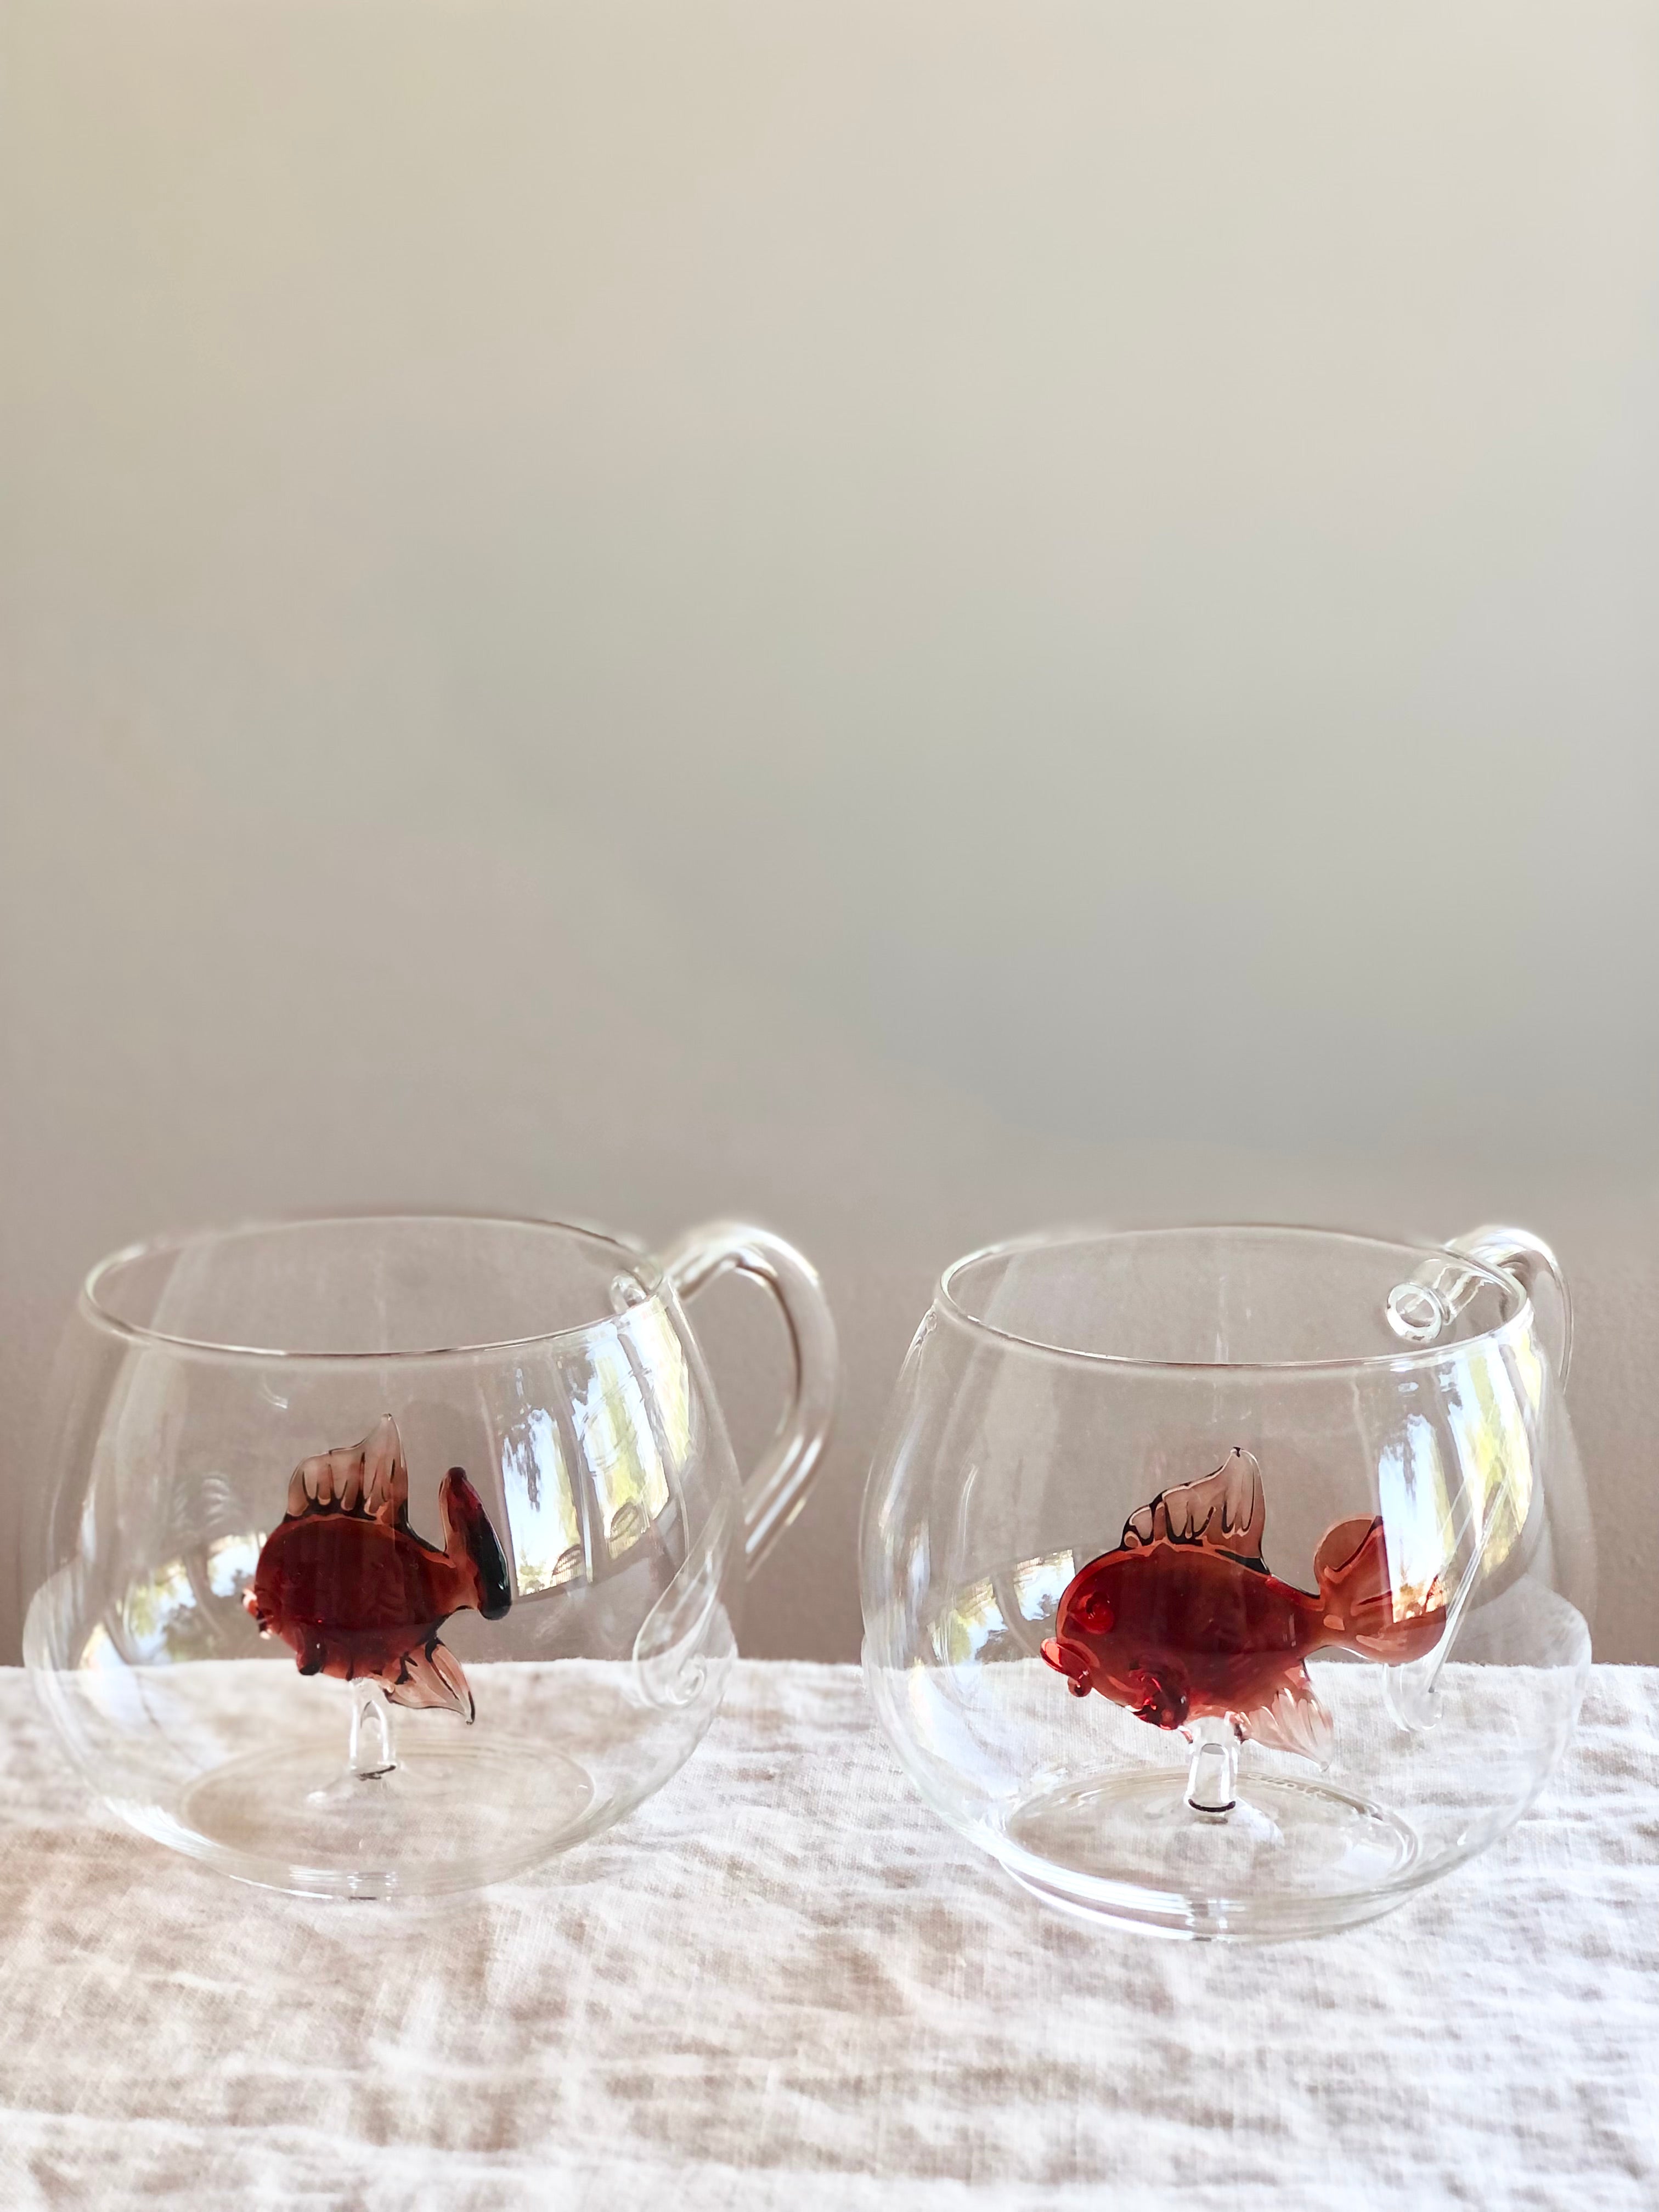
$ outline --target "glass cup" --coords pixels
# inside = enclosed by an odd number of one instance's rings
[[[1563,1753],[1587,1679],[1593,1563],[1586,1501],[1561,1389],[1571,1346],[1569,1297],[1553,1255],[1525,1231],[1493,1227],[1439,1249],[1288,1227],[1064,1232],[988,1249],[948,1268],[908,1352],[868,1481],[860,1534],[865,1674],[880,1719],[922,1797],[1041,1899],[1076,1917],[1199,1937],[1289,1937],[1365,1920],[1480,1850],[1521,1816]]]
[[[744,1581],[802,1504],[831,1421],[837,1370],[836,1334],[816,1273],[790,1245],[759,1228],[720,1223],[688,1233],[659,1261],[599,1231],[554,1223],[428,1215],[293,1220],[161,1240],[120,1253],[93,1270],[66,1330],[52,1386],[49,1458],[23,1552],[26,1662],[64,1746],[95,1790],[136,1829],[247,1880],[306,1894],[377,1898],[465,1888],[526,1869],[620,1819],[680,1767],[713,1719],[732,1658]],[[781,1307],[795,1357],[792,1401],[763,1462],[743,1486],[684,1301],[730,1268],[764,1282]]]

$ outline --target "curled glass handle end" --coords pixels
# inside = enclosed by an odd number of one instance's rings
[[[1532,1303],[1540,1340],[1551,1354],[1559,1381],[1565,1385],[1571,1364],[1573,1328],[1571,1299],[1565,1277],[1554,1251],[1545,1241],[1528,1231],[1505,1224],[1487,1224],[1449,1241],[1449,1249],[1518,1281]]]
[[[1565,1382],[1571,1361],[1572,1338],[1572,1303],[1565,1275],[1553,1249],[1534,1233],[1509,1224],[1487,1224],[1447,1241],[1447,1259],[1436,1261],[1389,1293],[1386,1318],[1395,1334],[1407,1344],[1425,1345],[1439,1340],[1474,1294],[1481,1280],[1474,1268],[1503,1273],[1519,1284],[1533,1306],[1540,1340],[1550,1354],[1559,1381]],[[1475,1263],[1474,1268],[1459,1267],[1458,1258]]]
[[[791,1395],[773,1441],[744,1485],[745,1557],[750,1571],[763,1561],[803,1504],[830,1430],[838,1390],[839,1351],[836,1326],[817,1271],[799,1250],[781,1237],[752,1224],[720,1220],[685,1232],[660,1257],[664,1271],[681,1300],[688,1300],[720,1275],[737,1271],[766,1285],[781,1310],[791,1346],[794,1373]]]

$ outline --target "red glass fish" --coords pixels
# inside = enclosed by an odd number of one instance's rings
[[[1346,1520],[1328,1530],[1315,1555],[1316,1595],[1270,1575],[1261,1555],[1265,1510],[1258,1463],[1237,1449],[1207,1478],[1162,1493],[1127,1522],[1119,1548],[1084,1566],[1060,1596],[1054,1637],[1042,1644],[1042,1656],[1079,1698],[1095,1688],[1153,1726],[1173,1730],[1200,1717],[1226,1717],[1239,1736],[1328,1762],[1334,1738],[1329,1715],[1313,1691],[1304,1662],[1312,1652],[1335,1646],[1382,1662],[1406,1663],[1430,1651],[1443,1632],[1446,1596],[1438,1578],[1423,1594],[1395,1592],[1382,1518]]]
[[[361,1443],[303,1461],[290,1477],[286,1517],[264,1541],[245,1603],[264,1635],[278,1637],[293,1647],[301,1674],[379,1681],[391,1701],[406,1706],[447,1709],[470,1723],[475,1715],[471,1692],[459,1662],[439,1639],[438,1632],[450,1613],[467,1607],[494,1620],[509,1610],[511,1595],[504,1554],[483,1505],[462,1468],[450,1468],[440,1488],[442,1550],[418,1537],[408,1526],[408,1471],[396,1425],[388,1414]]]

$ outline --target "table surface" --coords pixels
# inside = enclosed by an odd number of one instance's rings
[[[535,1876],[459,1903],[411,1911],[306,1904],[240,1887],[121,1830],[69,1778],[21,1674],[0,1675],[5,2033],[0,2039],[0,2200],[9,2208],[109,2204],[498,2208],[585,2206],[979,2207],[1407,2208],[1659,2205],[1659,1669],[1597,1668],[1569,1759],[1533,1814],[1492,1851],[1367,1929],[1274,1949],[1182,1946],[1078,1929],[1039,1908],[926,1811],[898,1772],[850,1668],[744,1664],[698,1757],[631,1820]]]

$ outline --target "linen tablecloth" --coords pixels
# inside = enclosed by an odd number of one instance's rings
[[[1659,1669],[1597,1668],[1569,1758],[1533,1814],[1487,1855],[1364,1929],[1273,1948],[1181,1946],[1075,1928],[1030,1900],[915,1798],[870,1717],[855,1668],[748,1663],[736,1668],[724,1711],[692,1764],[627,1823],[535,1876],[464,1901],[413,1909],[312,1905],[248,1889],[131,1835],[95,1808],[65,1769],[21,1674],[2,1675],[0,2204],[507,2208],[1237,2208],[1659,2207]]]

